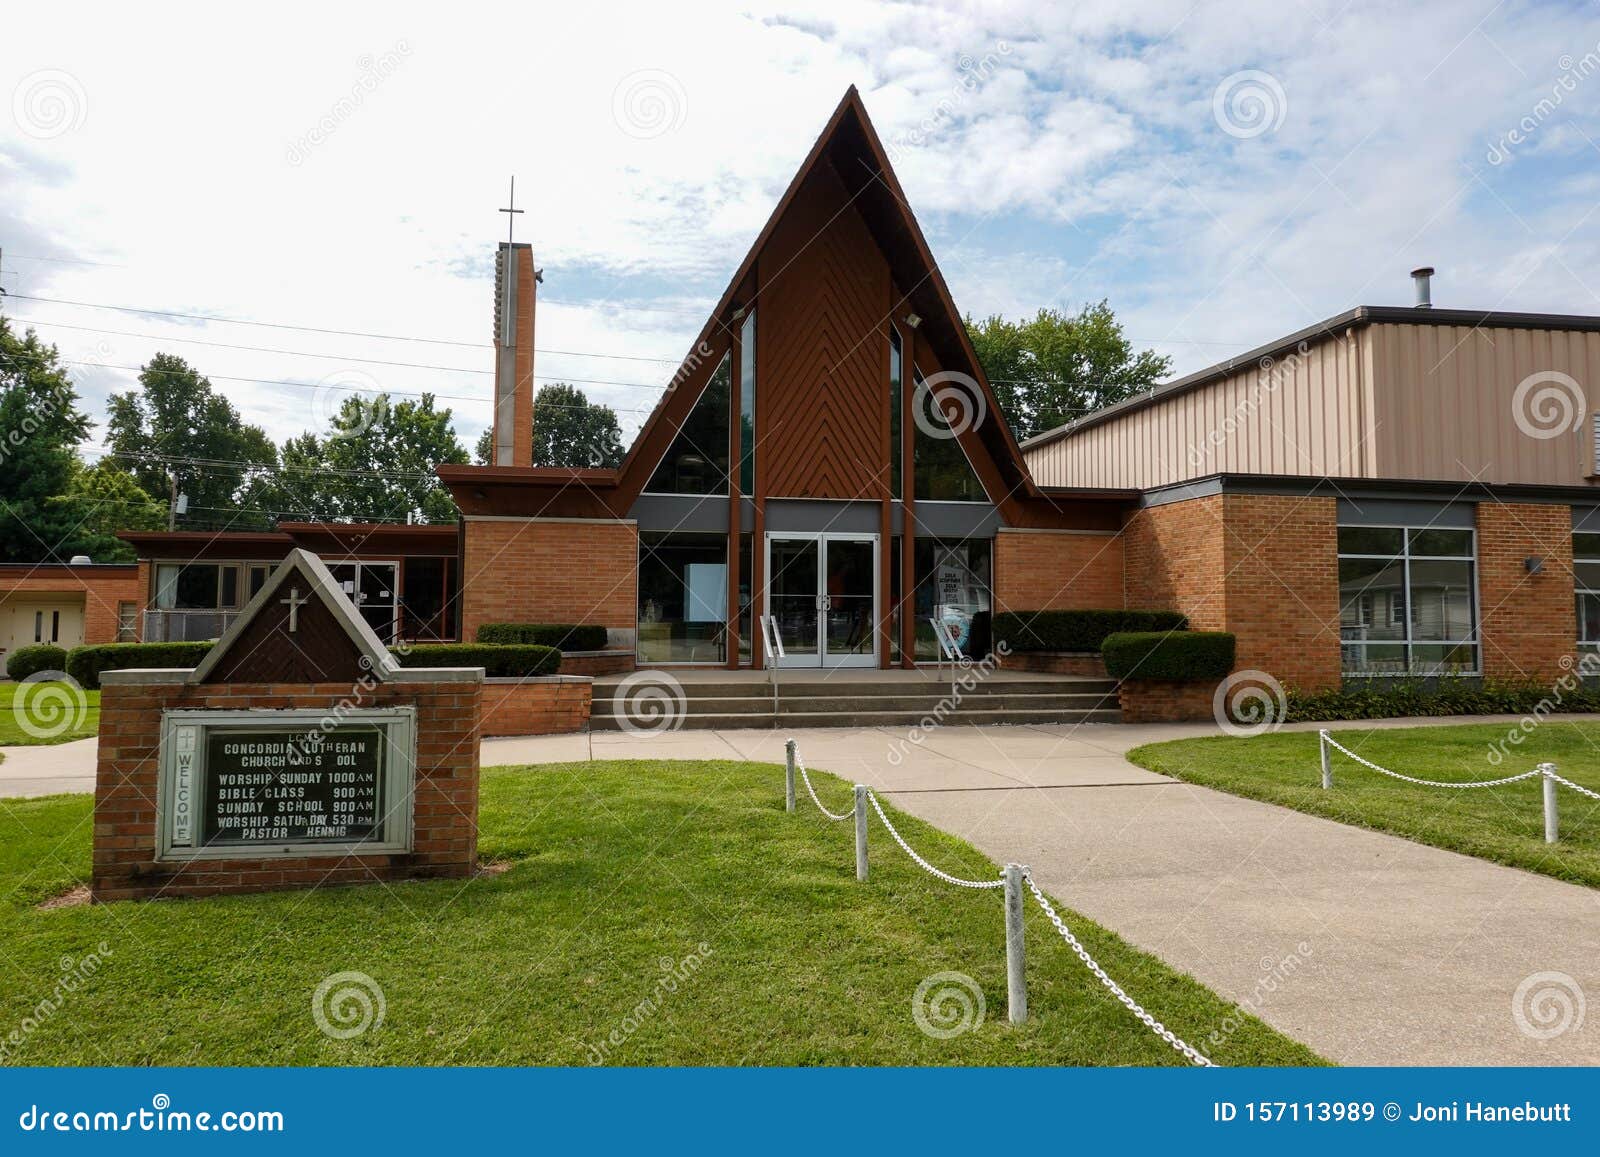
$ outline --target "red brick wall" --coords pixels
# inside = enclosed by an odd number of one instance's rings
[[[159,896],[191,896],[429,877],[465,877],[476,869],[481,684],[474,682],[396,682],[379,684],[360,693],[358,707],[417,707],[417,762],[414,798],[414,852],[345,856],[155,861],[161,712],[179,708],[255,709],[328,708],[353,699],[350,684],[264,685],[123,684],[110,679],[102,690],[94,820],[93,895],[98,901]]]
[[[633,632],[637,618],[638,533],[634,523],[543,520],[497,520],[469,519],[464,526],[463,639],[471,641],[481,623],[511,621],[557,623],[592,623]]]
[[[1118,684],[1118,696],[1122,722],[1131,724],[1165,722],[1205,721],[1214,719],[1214,700],[1217,684],[1211,680],[1187,681],[1130,679]]]
[[[1041,531],[1003,530],[995,536],[994,577],[994,610],[999,611],[1022,611],[1056,609],[1120,609],[1123,604],[1123,544],[1121,536]]]
[[[106,567],[81,567],[0,565],[0,597],[10,593],[84,595],[84,645],[116,642],[118,602],[132,601],[142,608],[145,604],[147,564]]]
[[[628,673],[637,668],[635,651],[629,650],[609,651],[577,652],[563,652],[560,670],[562,674],[591,676]]]
[[[1124,528],[1126,563],[1126,606],[1131,609],[1176,610],[1185,613],[1194,629],[1225,630],[1223,498],[1217,495],[1141,509],[1131,515]]]
[[[577,732],[587,729],[591,711],[592,681],[587,678],[558,676],[547,678],[485,680],[484,685],[481,731],[484,736],[523,736]]]
[[[1103,658],[1097,653],[1049,652],[1014,652],[1004,657],[1000,665],[1009,670],[1057,674],[1104,679],[1107,675]]]
[[[1574,652],[1577,635],[1572,558],[1571,507],[1554,505],[1508,504],[1486,501],[1477,505],[1479,589],[1483,671],[1486,677],[1551,681],[1567,672],[1560,661]],[[1524,562],[1528,557],[1540,557],[1545,561],[1540,574],[1529,574]]]

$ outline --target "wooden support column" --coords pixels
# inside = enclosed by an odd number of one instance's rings
[[[900,436],[901,472],[901,492],[903,515],[901,542],[901,667],[911,668],[916,665],[915,646],[915,532],[914,397],[918,351],[922,343],[920,328],[902,331],[903,351]]]
[[[741,497],[740,484],[742,449],[741,403],[743,384],[742,322],[735,322],[732,335],[731,354],[731,386],[729,394],[729,484],[728,488],[729,526],[727,545],[727,627],[725,632],[727,651],[724,665],[731,670],[739,667],[740,617],[739,613]]]

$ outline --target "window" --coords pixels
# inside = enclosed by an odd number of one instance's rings
[[[903,401],[902,393],[903,373],[903,351],[902,340],[896,328],[890,326],[889,395],[889,423],[890,496],[895,499],[902,498],[902,435],[901,428]]]
[[[122,601],[117,604],[117,621],[116,642],[131,642],[138,641],[138,604],[130,601]]]
[[[913,442],[915,499],[919,500],[946,501],[986,501],[986,495],[954,433],[947,424],[942,411],[928,389],[921,372],[913,373],[917,391],[912,403],[917,418]]]
[[[646,488],[648,492],[699,495],[728,494],[729,411],[731,368],[730,356],[724,356],[680,427],[672,443]]]
[[[1579,650],[1600,653],[1600,533],[1576,532],[1573,536],[1574,574]]]
[[[643,663],[720,663],[726,661],[727,573],[727,535],[686,533],[641,534],[638,586],[638,658]]]
[[[945,540],[918,537],[913,545],[916,586],[912,599],[917,661],[935,661],[940,656],[930,620],[936,617],[951,629],[967,656],[979,658],[988,652],[988,630],[979,614],[989,612],[993,540],[987,539]]]
[[[1344,526],[1338,529],[1341,639],[1344,672],[1348,675],[1417,675],[1474,674],[1479,670],[1474,531],[1464,529]]]
[[[248,594],[246,600],[252,598],[260,591],[271,571],[271,566],[263,564],[256,564],[249,567],[248,588]]]
[[[742,325],[740,343],[740,478],[739,487],[741,494],[749,495],[754,493],[756,355],[755,312],[753,308],[746,316]],[[741,639],[748,637],[741,633]]]

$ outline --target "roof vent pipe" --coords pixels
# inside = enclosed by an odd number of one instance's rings
[[[1431,278],[1435,271],[1432,267],[1421,267],[1410,271],[1415,287],[1415,308],[1431,308]]]

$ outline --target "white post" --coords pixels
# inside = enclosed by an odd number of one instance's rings
[[[865,882],[868,878],[868,861],[867,838],[868,825],[867,814],[868,802],[866,785],[857,784],[854,789],[855,813],[856,872],[858,881]]]
[[[1329,737],[1326,729],[1321,729],[1319,733],[1319,743],[1321,774],[1321,782],[1323,789],[1330,789],[1332,785],[1332,778],[1330,762]]]
[[[796,740],[790,739],[785,743],[786,753],[786,774],[785,793],[786,811],[794,814],[796,807]]]
[[[1557,783],[1552,776],[1556,769],[1553,763],[1544,763],[1539,766],[1542,773],[1545,840],[1547,844],[1557,843],[1559,838]]]
[[[1023,912],[1023,870],[1019,864],[1007,864],[1004,869],[1004,893],[1009,1021],[1014,1024],[1024,1023],[1027,1018],[1027,1004]]]

